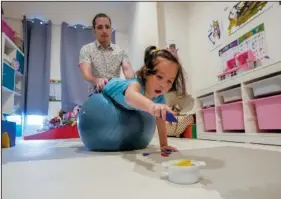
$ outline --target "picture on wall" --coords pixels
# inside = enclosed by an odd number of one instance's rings
[[[222,59],[223,65],[222,71],[224,70],[226,62],[233,57],[236,53],[240,53],[244,52],[248,50],[252,50],[257,59],[262,64],[265,59],[268,59],[268,55],[266,43],[265,38],[265,28],[263,23],[244,34],[234,41],[225,46],[221,49],[219,51],[219,55]]]
[[[222,45],[222,21],[218,19],[214,20],[211,20],[213,21],[209,24],[208,35],[208,40],[210,51],[214,50],[215,49],[219,46]]]
[[[230,2],[229,6],[226,7],[224,11],[225,11],[224,18],[224,26],[229,36],[235,32],[249,22],[266,11],[267,10],[273,6],[272,2],[260,1],[242,1],[238,2]]]

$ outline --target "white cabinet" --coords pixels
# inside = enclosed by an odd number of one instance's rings
[[[198,139],[203,139],[223,141],[254,143],[281,145],[281,130],[280,125],[276,125],[277,121],[281,122],[281,111],[280,113],[281,101],[280,95],[281,87],[281,61],[263,66],[261,66],[234,77],[228,80],[221,81],[218,83],[205,89],[198,91],[196,101],[196,113],[197,135]],[[214,114],[216,127],[215,132],[209,132],[205,130],[204,125],[210,122],[214,123],[213,119],[210,121],[206,121],[201,111],[206,103],[203,103],[202,99],[206,99],[206,96],[213,96],[215,107]],[[230,131],[225,129],[223,125],[225,121],[220,107],[230,106],[234,107],[233,112],[227,116],[233,123],[240,119],[240,123],[244,125],[242,130],[238,131],[232,130]],[[254,104],[253,101],[260,101],[262,96],[264,101],[263,112],[259,111],[260,107]],[[239,109],[239,116],[238,118],[234,108],[237,103],[242,104]],[[266,122],[267,129],[259,127],[262,122]],[[261,120],[259,116],[262,114],[266,119]]]

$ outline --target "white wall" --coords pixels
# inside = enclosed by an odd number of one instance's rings
[[[112,19],[113,24],[113,28],[114,28],[121,32],[127,32],[130,19],[128,12],[132,4],[131,2],[2,2],[3,7],[5,16],[21,19],[23,15],[31,17],[35,17],[39,18],[43,20],[50,20],[56,24],[60,24],[63,19],[66,23],[75,24],[91,25],[92,19],[96,13],[103,12],[109,15]]]
[[[131,16],[132,20],[129,32],[129,55],[132,65],[135,70],[139,69],[143,64],[144,54],[145,48],[150,45],[154,45],[158,46],[158,42],[159,40],[158,35],[158,31],[157,8],[157,2],[138,2],[134,4],[132,9]]]
[[[159,39],[160,47],[162,48],[166,47],[167,41],[174,40],[177,45],[178,50],[179,48],[178,54],[181,62],[184,69],[186,80],[187,89],[189,93],[192,93],[192,83],[189,77],[192,73],[189,66],[188,45],[187,36],[189,27],[185,25],[187,16],[187,9],[182,3],[178,2],[177,3],[173,2],[158,2],[158,10],[159,32]]]
[[[210,52],[207,43],[207,26],[214,15],[217,16],[221,16],[226,4],[225,2],[194,2],[192,3],[185,3],[187,8],[185,18],[181,20],[182,27],[188,27],[185,42],[188,48],[187,54],[183,55],[189,57],[184,67],[189,68],[190,77],[192,84],[193,91],[197,91],[213,85],[218,82],[217,75],[220,71],[221,67],[221,61],[218,55],[218,49]],[[221,48],[256,26],[263,22],[265,25],[265,29],[266,39],[269,55],[271,59],[270,62],[273,62],[281,60],[281,27],[280,23],[281,15],[281,11],[280,6],[276,6],[261,15],[253,20],[229,37],[225,34],[223,34],[224,39]],[[167,27],[169,29],[174,29],[174,25]]]
[[[50,79],[61,79],[60,72],[60,47],[61,27],[60,25],[62,21],[72,24],[81,24],[91,26],[92,20],[95,14],[99,12],[103,12],[107,14],[111,17],[114,29],[116,29],[116,43],[122,48],[128,51],[128,29],[130,22],[130,18],[129,12],[131,4],[123,2],[124,3],[116,2],[107,3],[97,2],[28,2],[3,2],[4,14],[12,28],[22,36],[22,25],[21,21],[24,14],[29,18],[37,17],[43,20],[51,20],[53,24],[52,31],[51,58],[51,70]],[[49,112],[48,117],[52,117],[57,114],[61,107],[60,102],[50,102],[49,107]],[[67,10],[64,8],[68,6]]]

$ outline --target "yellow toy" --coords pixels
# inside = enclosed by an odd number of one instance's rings
[[[9,136],[7,132],[4,132],[1,137],[2,137],[2,144],[1,142],[2,148],[9,148],[10,146],[10,140]]]
[[[178,162],[173,164],[173,166],[192,166],[192,162],[189,160],[182,160]]]

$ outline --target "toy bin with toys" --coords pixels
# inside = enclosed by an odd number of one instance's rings
[[[220,112],[221,112],[222,124],[223,130],[227,131],[232,130],[243,130],[245,129],[244,125],[244,121],[243,106],[242,101],[238,101],[238,102],[229,103],[221,105],[217,107]]]

